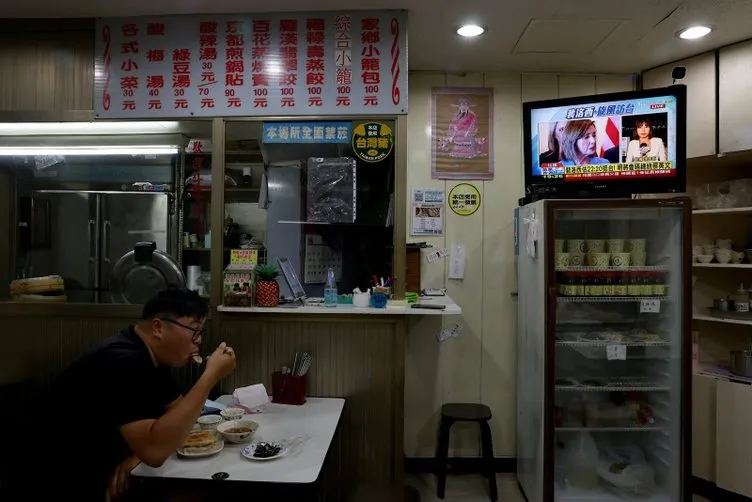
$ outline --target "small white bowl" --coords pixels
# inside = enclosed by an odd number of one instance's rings
[[[234,443],[242,443],[251,441],[259,426],[257,422],[247,419],[241,419],[237,420],[233,420],[222,423],[217,427],[217,431],[228,441]],[[245,428],[250,430],[246,432],[230,432],[231,429],[240,427]]]
[[[220,414],[225,420],[234,420],[241,419],[245,415],[245,411],[241,408],[233,407],[229,407],[221,411]]]
[[[200,416],[197,420],[197,422],[200,428],[206,430],[212,430],[216,429],[219,424],[223,421],[222,417],[218,415],[213,414],[211,415]]]
[[[713,260],[714,256],[713,254],[705,254],[701,255],[698,255],[697,258],[700,263],[709,263]]]

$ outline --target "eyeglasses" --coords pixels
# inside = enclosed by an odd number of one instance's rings
[[[192,338],[192,342],[197,345],[201,342],[206,332],[205,328],[194,328],[183,324],[173,319],[163,318],[161,321],[169,323],[183,328],[192,332],[193,332]]]

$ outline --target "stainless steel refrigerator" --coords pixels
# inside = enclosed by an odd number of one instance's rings
[[[691,499],[689,486],[691,467],[691,381],[690,296],[691,204],[689,198],[666,199],[602,200],[543,200],[520,207],[517,214],[518,326],[517,351],[517,478],[529,502],[613,502],[628,499],[650,502],[678,502]]]
[[[122,256],[132,250],[135,244],[142,241],[155,241],[158,250],[174,255],[172,233],[171,194],[151,192],[114,192],[37,190],[33,194],[33,240],[31,254],[31,275],[38,276],[56,274],[61,275],[65,282],[66,293],[70,302],[110,302],[111,274],[116,263]]]

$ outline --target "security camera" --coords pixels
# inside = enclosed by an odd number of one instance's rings
[[[682,66],[677,66],[672,69],[672,74],[671,74],[673,81],[674,85],[675,84],[677,80],[681,80],[685,78],[686,74],[686,67]]]

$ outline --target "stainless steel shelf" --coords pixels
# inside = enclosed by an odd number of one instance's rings
[[[598,303],[607,302],[640,302],[644,300],[658,300],[662,302],[667,302],[671,300],[667,297],[640,297],[636,296],[622,297],[583,296],[558,296],[557,301],[565,303],[568,302],[600,302]]]
[[[648,426],[615,427],[596,426],[590,427],[583,426],[573,427],[557,427],[555,432],[647,432],[664,431],[663,427],[652,425]]]
[[[586,266],[577,267],[571,266],[569,267],[560,267],[556,268],[556,271],[567,272],[634,272],[643,271],[647,272],[652,271],[667,271],[670,269],[665,266],[639,266],[617,267],[610,266],[606,267]]]
[[[556,386],[555,389],[558,392],[666,392],[672,390],[670,386],[633,386],[608,385],[604,386]]]
[[[577,348],[581,347],[585,348],[594,347],[604,347],[615,344],[624,345],[628,347],[669,347],[671,344],[667,341],[646,342],[638,341],[629,341],[625,342],[617,341],[556,341],[556,346]]]

